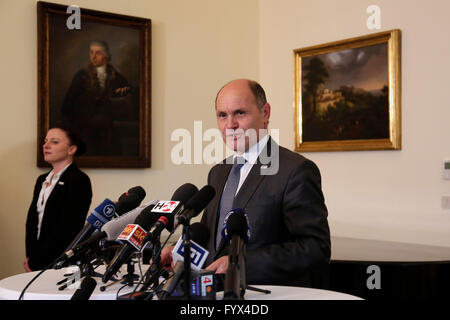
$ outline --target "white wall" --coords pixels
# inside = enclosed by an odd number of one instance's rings
[[[294,148],[293,103],[293,49],[398,28],[402,30],[402,125],[403,147],[401,151],[341,152],[306,153],[321,169],[332,235],[450,246],[450,210],[440,209],[441,196],[450,194],[450,182],[441,179],[441,161],[450,157],[450,127],[446,122],[450,117],[448,85],[450,46],[447,34],[450,24],[447,17],[450,7],[446,0],[421,1],[305,0],[161,0],[131,1],[122,0],[76,1],[54,0],[55,3],[76,4],[80,7],[152,19],[152,169],[84,169],[92,179],[94,195],[91,209],[107,197],[114,200],[129,187],[141,184],[147,192],[147,199],[167,199],[180,184],[190,182],[203,187],[210,165],[177,166],[171,163],[170,152],[175,143],[169,140],[175,128],[185,128],[193,132],[193,121],[203,119],[203,130],[216,127],[213,104],[216,91],[226,82],[234,78],[245,77],[258,79],[265,88],[272,107],[271,127],[280,129],[280,143],[289,148]],[[35,178],[45,170],[36,167],[37,97],[37,61],[36,4],[34,0],[0,0],[0,37],[3,42],[0,56],[2,75],[0,82],[2,109],[0,124],[0,278],[23,272],[25,221]],[[373,3],[381,7],[381,29],[373,31],[366,28],[366,8]]]
[[[450,44],[448,33],[450,26],[448,15],[450,3],[444,0],[423,1],[353,0],[311,0],[260,0],[260,81],[267,91],[272,107],[271,128],[280,128],[280,143],[294,149],[293,94],[293,49],[315,45],[393,29],[402,29],[402,151],[309,152],[303,154],[315,161],[321,169],[324,193],[329,211],[329,219],[332,235],[450,246],[450,210],[441,210],[441,196],[450,194],[450,182],[442,179],[442,161],[450,158],[450,107],[450,97],[448,87]],[[366,8],[370,5],[378,5],[381,10],[381,30],[369,30],[366,25],[367,15]]]
[[[230,79],[241,77],[258,78],[259,65],[258,54],[259,43],[258,0],[223,0],[157,0],[135,1],[118,0],[80,1],[59,1],[54,2],[68,5],[75,4],[85,8],[152,19],[152,169],[84,169],[90,176],[93,187],[92,209],[107,197],[115,201],[120,194],[133,186],[140,185],[148,192],[145,201],[153,199],[169,199],[177,187],[186,182],[190,182],[200,188],[206,184],[207,174],[211,165],[175,165],[171,163],[170,151],[176,143],[170,140],[172,131],[178,128],[185,128],[193,132],[194,120],[203,120],[203,130],[216,127],[214,108],[214,98],[219,88]],[[31,200],[34,182],[38,175],[46,171],[36,167],[37,101],[37,60],[36,1],[0,0],[0,37],[3,43],[0,53],[2,76],[0,80],[0,94],[2,98],[2,113],[0,123],[0,278],[23,272],[25,227],[26,213]]]

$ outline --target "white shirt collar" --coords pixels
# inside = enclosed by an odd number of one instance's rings
[[[248,163],[252,164],[252,165],[256,163],[259,156],[262,150],[265,148],[269,138],[268,134],[265,135],[265,136],[261,138],[258,142],[251,147],[245,153],[240,155],[238,154],[234,154],[233,159],[237,157],[243,157],[246,161]]]
[[[96,67],[98,73],[105,74],[106,74],[106,65],[103,65],[99,67]]]
[[[64,172],[72,163],[69,163],[69,164],[62,169],[62,170],[55,174],[54,175],[54,170],[52,169],[47,176],[45,182],[50,182],[50,180],[54,181],[58,181],[60,177]]]

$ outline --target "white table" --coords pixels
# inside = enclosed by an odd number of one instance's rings
[[[254,285],[253,287],[270,290],[271,294],[267,294],[250,290],[246,290],[245,299],[248,300],[358,300],[362,298],[343,293],[325,290],[301,287]],[[68,270],[64,268],[60,270],[48,269],[32,283],[25,292],[24,296],[24,300],[69,300],[75,292],[76,288],[67,288],[61,291],[58,288],[57,282],[63,279]],[[0,280],[0,299],[7,300],[17,300],[26,284],[39,272],[22,273]],[[104,285],[99,277],[95,277],[97,285],[89,300],[116,300],[117,292],[124,284],[116,283],[106,288],[104,292],[99,289]],[[133,290],[134,287],[125,287],[120,291],[119,296]],[[217,292],[217,299],[221,299],[223,292]],[[107,284],[111,284],[110,280]]]
[[[57,289],[62,286],[56,284],[68,276],[65,276],[71,269],[63,268],[59,270],[50,269],[43,272],[27,289],[24,294],[23,300],[70,300],[76,290],[75,286],[69,287],[62,290]],[[0,299],[5,300],[17,300],[23,289],[28,283],[33,278],[40,272],[37,271],[19,274],[0,280]],[[97,282],[95,289],[91,296],[90,300],[116,300],[116,296],[119,289],[125,286],[119,282],[113,284],[109,280],[105,285],[99,277],[93,277]],[[120,295],[131,291],[135,288],[134,287],[126,287],[120,290]],[[106,287],[104,291],[100,291],[100,287],[111,284],[112,285]],[[101,268],[100,273],[104,272],[105,268]]]

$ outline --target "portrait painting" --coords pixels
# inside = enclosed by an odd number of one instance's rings
[[[77,160],[80,166],[85,167],[123,168],[130,167],[150,167],[150,117],[151,103],[150,90],[151,86],[150,67],[151,20],[79,8],[79,28],[70,28],[68,21],[72,15],[67,6],[38,2],[38,49],[39,55],[38,144],[42,145],[47,130],[53,126],[64,125],[77,133],[86,144],[86,153]],[[38,165],[44,166],[42,152],[38,147]]]
[[[395,30],[301,49],[294,50],[295,78],[294,90],[296,118],[295,117],[296,135],[296,151],[323,151],[400,149],[400,44],[399,31]]]

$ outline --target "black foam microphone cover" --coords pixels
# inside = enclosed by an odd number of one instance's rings
[[[230,240],[233,235],[237,235],[243,239],[247,242],[249,237],[248,233],[249,231],[249,227],[247,218],[243,209],[237,208],[238,209],[233,209],[231,213],[228,217],[226,221],[226,230],[227,236]]]
[[[157,221],[158,217],[158,216],[150,212],[151,210],[152,209],[146,210],[147,209],[146,207],[136,219],[134,223],[140,226],[145,230],[148,231],[155,222]]]
[[[177,189],[173,194],[171,200],[175,201],[179,201],[184,204],[190,199],[198,192],[198,188],[194,185],[190,183],[186,183],[177,188]]]
[[[136,187],[131,188],[120,196],[116,204],[116,214],[121,215],[134,209],[139,206],[143,199],[145,198],[146,194],[145,190],[141,187],[140,186],[136,186]]]
[[[209,240],[210,234],[210,232],[208,228],[203,224],[199,222],[196,222],[190,225],[190,239],[192,240],[204,248],[207,246]]]
[[[128,190],[128,194],[134,194],[138,197],[139,197],[141,201],[145,198],[146,194],[145,190],[140,186],[135,186],[137,187],[133,187]]]
[[[186,203],[185,207],[189,209],[193,209],[196,214],[199,214],[207,205],[212,199],[213,198],[215,194],[215,190],[212,186],[208,185],[206,185],[201,189]]]

